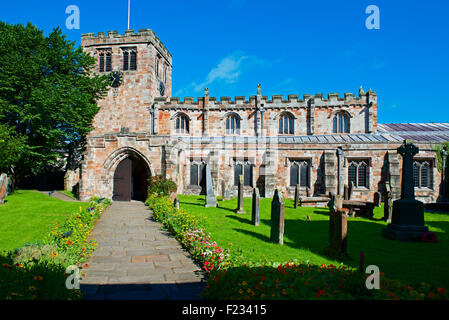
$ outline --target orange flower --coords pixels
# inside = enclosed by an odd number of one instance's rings
[[[39,276],[35,276],[34,278],[33,276],[33,279],[39,281],[43,280],[43,277]]]
[[[8,268],[6,269],[11,269],[12,267],[8,264],[3,264],[3,267]]]
[[[19,268],[23,267],[23,265],[19,263],[18,262],[15,266]]]

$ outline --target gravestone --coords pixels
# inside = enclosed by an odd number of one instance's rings
[[[179,199],[177,198],[175,198],[174,203],[174,207],[179,210]]]
[[[306,187],[306,197],[311,197],[311,189],[308,187]]]
[[[259,224],[260,203],[260,196],[258,188],[253,188],[252,201],[252,224],[256,226],[260,225]]]
[[[284,223],[284,204],[280,195],[278,189],[276,189],[271,205],[271,227],[270,238],[271,242],[278,244],[283,245]]]
[[[206,167],[206,202],[205,207],[215,207],[217,206],[217,202],[216,197],[214,193],[212,182],[212,179],[211,172],[209,164],[207,164]]]
[[[343,259],[351,259],[347,253],[347,220],[348,216],[344,210],[342,210],[343,206],[343,197],[339,195],[332,195],[332,197],[328,204],[329,210],[329,244],[325,251],[326,255],[334,258]]]
[[[349,186],[345,184],[344,187],[344,200],[349,200]]]
[[[383,236],[393,240],[419,241],[422,233],[424,232],[428,232],[428,228],[424,224],[424,206],[422,202],[415,199],[414,188],[413,161],[413,157],[419,153],[419,148],[406,141],[396,150],[403,158],[402,178],[401,191],[401,198],[393,202],[393,209],[391,222],[383,230]]]
[[[0,204],[4,204],[4,200],[8,193],[8,176],[5,174],[1,174],[0,179]]]
[[[244,209],[243,208],[243,186],[244,184],[243,179],[243,175],[241,175],[239,176],[238,187],[238,203],[236,211],[237,214],[244,214],[246,213]]]
[[[294,208],[297,209],[299,205],[299,184],[297,184],[295,188],[295,193],[294,204]]]
[[[221,185],[222,201],[228,200],[226,198],[226,187],[225,182],[223,179]]]
[[[376,207],[380,207],[381,205],[381,196],[380,192],[376,192],[375,191],[374,196],[373,202]]]
[[[346,200],[351,200],[353,191],[354,189],[354,184],[352,181],[349,183],[348,190],[348,199]]]
[[[226,189],[225,192],[225,200],[229,200],[231,197],[228,189]]]
[[[389,223],[391,222],[392,214],[392,194],[390,182],[387,181],[385,184],[384,199],[384,215],[383,220]]]

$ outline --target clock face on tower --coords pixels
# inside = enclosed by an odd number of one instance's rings
[[[123,75],[121,72],[117,71],[112,71],[110,75],[111,86],[114,88],[118,88],[123,82]]]
[[[163,82],[160,82],[159,87],[159,91],[161,96],[164,96],[165,94],[165,86]]]

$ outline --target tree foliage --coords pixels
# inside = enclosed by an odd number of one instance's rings
[[[26,137],[22,136],[16,136],[13,129],[4,124],[0,124],[0,173],[11,173],[11,167],[16,166],[27,147],[26,144]]]
[[[60,164],[64,155],[69,155],[85,145],[85,138],[92,128],[92,121],[98,110],[97,101],[102,98],[107,91],[108,81],[106,76],[92,75],[92,70],[95,65],[95,59],[84,52],[81,47],[76,47],[74,42],[68,41],[59,28],[55,29],[47,36],[31,23],[25,26],[20,24],[14,25],[0,22],[0,123],[12,128],[11,136],[15,139],[26,137],[23,141],[27,147],[23,149],[19,163],[11,164],[16,166],[16,174],[22,175],[41,172],[46,166]]]

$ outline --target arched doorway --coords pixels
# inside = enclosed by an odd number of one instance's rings
[[[121,161],[116,168],[114,176],[113,200],[118,201],[129,201],[134,200],[145,201],[147,196],[148,184],[148,180],[150,176],[150,172],[148,167],[144,160],[138,156],[130,153],[126,158]]]

